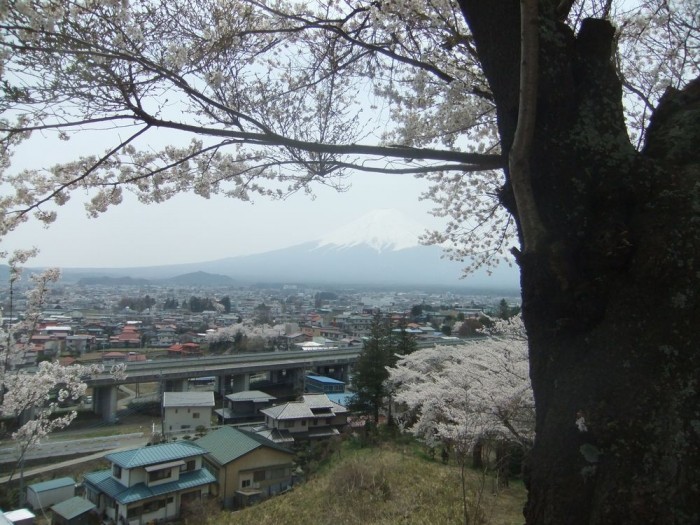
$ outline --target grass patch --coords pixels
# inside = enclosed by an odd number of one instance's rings
[[[428,459],[415,447],[392,444],[383,444],[372,448],[353,448],[345,446],[307,482],[284,495],[274,497],[255,506],[235,513],[223,513],[209,518],[207,525],[231,525],[255,523],[259,525],[296,525],[300,523],[313,523],[319,525],[392,525],[402,524],[439,525],[464,524],[459,468]],[[526,495],[522,483],[516,482],[496,495],[491,493],[491,479],[482,479],[478,472],[470,470],[468,484],[473,495],[483,485],[480,519],[469,523],[486,523],[496,525],[513,525],[523,523],[522,510]]]

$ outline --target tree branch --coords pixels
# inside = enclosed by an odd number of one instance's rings
[[[523,253],[530,253],[537,250],[545,236],[546,232],[537,208],[532,187],[529,157],[533,142],[536,119],[538,80],[538,55],[539,51],[538,24],[538,0],[521,0],[521,48],[519,101],[517,126],[509,156],[509,174],[517,209],[523,240]]]

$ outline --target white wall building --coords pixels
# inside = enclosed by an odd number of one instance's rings
[[[196,428],[201,426],[209,429],[211,425],[212,413],[215,405],[213,392],[209,391],[205,392],[165,392],[163,395],[163,430],[165,434],[187,431],[195,431]]]

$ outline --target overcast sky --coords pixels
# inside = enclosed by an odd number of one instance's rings
[[[315,186],[316,198],[300,193],[280,202],[257,198],[253,203],[218,197],[207,200],[194,195],[181,195],[165,203],[145,206],[125,192],[125,202],[96,219],[88,219],[77,191],[66,205],[58,209],[59,219],[47,229],[36,223],[26,223],[0,242],[0,250],[37,247],[42,251],[28,266],[89,267],[124,267],[205,261],[267,251],[317,239],[375,209],[392,208],[404,212],[428,228],[439,228],[442,222],[428,214],[433,203],[418,200],[420,193],[428,188],[426,182],[410,175],[394,176],[379,174],[354,173],[348,181],[351,186],[347,192],[339,193],[327,187]],[[43,168],[88,154],[99,154],[115,145],[115,134],[128,133],[128,130],[107,132],[95,130],[75,134],[69,142],[58,141],[52,136],[36,134],[19,148],[13,158],[12,171],[28,168]],[[146,146],[158,149],[165,145],[189,142],[191,136],[183,137],[167,130],[155,130],[145,136]],[[381,122],[376,122],[373,133],[382,133]]]
[[[315,200],[304,194],[294,195],[284,201],[272,201],[260,198],[253,203],[218,197],[207,200],[194,195],[181,195],[163,204],[145,206],[128,197],[124,203],[96,219],[87,219],[82,203],[75,197],[59,210],[58,220],[48,230],[35,223],[26,223],[2,241],[2,250],[37,246],[42,251],[29,265],[34,266],[83,267],[122,267],[205,261],[227,257],[261,252],[314,240],[374,209],[393,208],[402,211],[427,227],[437,226],[441,223],[429,214],[431,202],[419,202],[418,197],[426,183],[411,176],[393,176],[373,174],[359,174],[352,177],[350,190],[343,193],[319,186]]]

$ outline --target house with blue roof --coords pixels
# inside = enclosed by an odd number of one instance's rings
[[[206,451],[195,444],[187,442],[175,442],[116,452],[105,456],[111,463],[111,469],[86,474],[84,478],[87,499],[92,502],[103,517],[121,525],[136,525],[152,521],[178,518],[187,505],[208,496],[212,484],[216,482],[215,478],[203,465],[203,457]]]
[[[305,390],[309,393],[323,393],[327,394],[336,393],[343,393],[345,390],[345,382],[329,377],[314,374],[310,374],[305,377]]]
[[[217,479],[216,495],[226,509],[240,508],[289,489],[292,484],[292,475],[294,452],[254,433],[245,431],[232,427],[222,427],[195,441],[197,444],[207,451],[204,461],[206,467]]]

